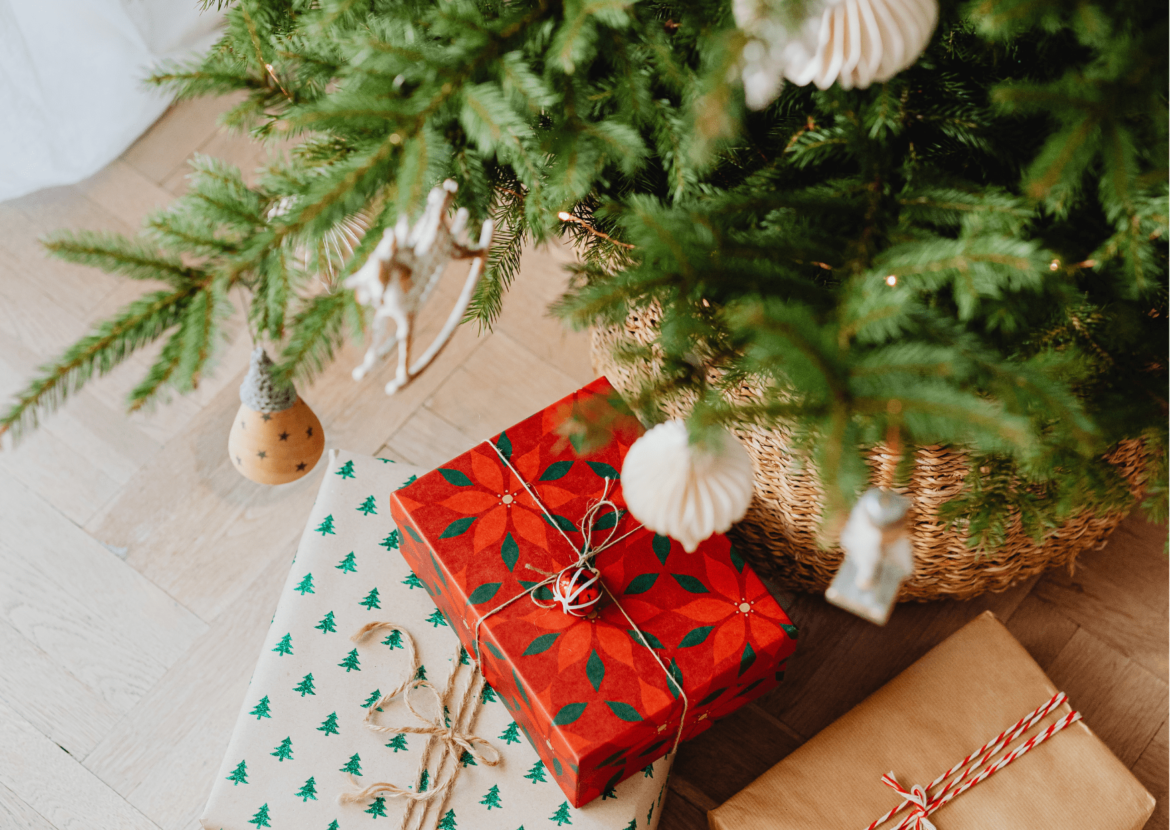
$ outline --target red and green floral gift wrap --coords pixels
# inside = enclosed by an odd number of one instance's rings
[[[776,685],[795,646],[796,627],[725,536],[714,536],[688,555],[679,544],[643,528],[625,510],[604,512],[594,525],[593,545],[634,532],[596,555],[594,562],[608,595],[586,618],[573,618],[550,604],[546,586],[524,596],[535,584],[575,562],[584,540],[578,528],[587,510],[604,495],[624,509],[617,478],[626,452],[642,429],[633,415],[613,408],[616,397],[606,379],[600,379],[390,495],[393,518],[402,529],[401,552],[469,651],[474,652],[478,622],[483,671],[573,804],[583,805],[672,749],[679,734],[688,739]],[[583,441],[565,427],[575,413],[608,426],[613,434],[604,448],[577,452]],[[519,480],[517,472],[544,506],[543,511]]]

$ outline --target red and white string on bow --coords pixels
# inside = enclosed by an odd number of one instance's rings
[[[1080,712],[1071,711],[997,760],[987,763],[1007,746],[1068,700],[1064,692],[1058,692],[1048,701],[946,771],[925,788],[916,785],[907,789],[900,785],[892,771],[882,776],[882,781],[902,797],[902,802],[868,826],[865,830],[876,830],[909,806],[911,811],[891,830],[938,830],[928,817],[946,804],[1062,730],[1081,719]],[[941,789],[932,796],[930,792],[941,785]],[[972,777],[984,764],[989,764]]]

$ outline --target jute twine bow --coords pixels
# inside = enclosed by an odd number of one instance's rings
[[[543,580],[534,584],[480,616],[474,628],[475,658],[479,658],[482,625],[486,619],[524,597],[529,597],[533,603],[542,608],[550,608],[554,605],[545,605],[536,598],[536,592],[542,587],[556,580],[561,573],[577,568],[591,568],[594,557],[644,528],[641,524],[624,534],[615,538],[619,518],[622,512],[608,496],[611,479],[607,478],[601,498],[591,504],[582,517],[581,527],[575,531],[582,535],[582,543],[579,549],[507,457],[494,442],[489,440],[489,444],[520,483],[535,505],[541,509],[548,521],[561,535],[576,554],[575,562],[552,574],[525,566],[545,576]],[[648,640],[609,588],[602,581],[601,588],[620,612],[637,638],[637,642],[645,647],[665,676],[669,687],[677,691],[683,705],[681,718],[671,751],[676,751],[681,741],[689,709],[689,700],[684,690],[649,644]],[[614,527],[600,544],[594,544],[593,537],[596,523],[605,510],[612,510],[615,517]]]
[[[869,825],[866,830],[875,830],[907,807],[911,807],[910,813],[892,830],[938,830],[928,817],[949,802],[1067,727],[1082,719],[1079,712],[1071,711],[1039,733],[1033,736],[984,768],[968,780],[973,773],[1067,700],[1067,696],[1059,691],[1047,702],[946,771],[925,788],[918,785],[906,789],[899,784],[892,771],[882,776],[882,781],[904,799],[900,804]],[[948,782],[932,797],[929,792],[944,782]]]
[[[416,817],[420,823],[427,811],[426,803],[441,797],[438,810],[441,815],[461,766],[459,762],[463,751],[472,756],[478,764],[493,767],[501,762],[501,755],[488,741],[471,733],[484,680],[476,665],[471,666],[472,676],[459,699],[455,702],[456,676],[462,651],[459,646],[451,662],[452,666],[444,689],[440,691],[427,680],[415,679],[419,665],[414,640],[407,630],[388,622],[375,622],[363,626],[350,639],[359,644],[371,634],[383,630],[401,632],[410,669],[400,684],[368,707],[364,721],[367,728],[379,734],[421,734],[429,736],[416,779],[416,786],[421,789],[422,776],[428,768],[432,748],[438,742],[440,753],[435,785],[425,790],[403,788],[391,782],[381,782],[338,796],[339,804],[365,802],[379,794],[407,800],[407,806],[399,826],[400,830]],[[399,695],[419,726],[389,726],[376,723],[377,713]],[[430,693],[437,714],[432,718],[422,714],[411,701],[411,693],[423,688]],[[450,714],[450,726],[444,720],[445,712]],[[361,786],[351,774],[351,784]],[[415,810],[418,803],[425,803],[421,810]]]

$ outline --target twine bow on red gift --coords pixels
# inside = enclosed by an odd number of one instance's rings
[[[1079,712],[1071,711],[1043,730],[994,761],[990,761],[1017,738],[1031,729],[1053,711],[1067,701],[1067,696],[1059,691],[1051,699],[938,777],[927,787],[914,785],[907,789],[901,786],[892,771],[882,776],[882,783],[894,790],[903,799],[900,804],[869,825],[865,830],[876,830],[909,806],[911,811],[891,830],[939,830],[929,816],[960,795],[1067,727],[1082,719]],[[931,797],[930,792],[941,785],[941,789]],[[984,764],[988,765],[970,778]]]
[[[575,561],[554,573],[537,571],[546,577],[479,616],[475,624],[473,637],[474,657],[478,661],[480,652],[481,629],[486,619],[526,596],[539,607],[550,608],[555,606],[542,604],[536,597],[536,592],[542,587],[556,582],[561,574],[577,569],[595,570],[592,563],[598,554],[614,546],[643,529],[641,524],[617,537],[617,520],[622,512],[609,497],[609,488],[617,479],[606,478],[601,498],[593,502],[582,517],[581,528],[570,528],[583,538],[579,549],[509,459],[507,454],[493,441],[487,441],[504,465],[513,473],[535,505],[543,512],[549,523],[558,531],[575,555]],[[669,687],[676,692],[682,703],[681,716],[671,752],[676,751],[682,739],[690,709],[690,700],[682,686],[650,645],[648,639],[614,594],[598,578],[596,582],[629,625],[631,631],[660,669]],[[593,534],[599,519],[608,511],[612,511],[616,522],[602,542],[594,543]],[[568,609],[568,603],[561,602]]]

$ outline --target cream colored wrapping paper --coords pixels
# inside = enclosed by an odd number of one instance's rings
[[[904,788],[928,783],[1048,700],[1058,691],[1030,656],[989,611],[963,628],[708,816],[712,830],[862,830],[901,801],[880,779],[891,770]],[[1067,728],[929,816],[938,830],[1139,830],[1153,812],[1154,799],[1082,721]],[[1066,704],[1056,709],[1028,735],[1034,734],[1071,710]],[[906,814],[905,810],[881,828],[894,828]]]
[[[334,451],[286,584],[201,823],[208,830],[397,830],[405,810],[401,799],[341,805],[337,795],[356,789],[345,769],[355,770],[359,788],[380,781],[415,787],[428,735],[377,735],[363,725],[367,702],[397,686],[408,666],[407,650],[382,631],[357,645],[348,638],[364,624],[389,621],[411,632],[426,677],[441,688],[446,682],[459,643],[399,554],[387,496],[422,471],[391,462]],[[575,830],[652,830],[657,826],[672,758],[663,758],[585,807],[573,810],[501,702],[488,690],[469,732],[487,739],[504,758],[499,766],[489,767],[467,757],[440,812],[437,798],[407,826],[424,830],[540,830],[571,826]],[[422,726],[398,699],[377,716],[380,724]],[[439,741],[435,741],[429,763],[432,788],[438,771]],[[428,696],[416,692],[411,701],[425,713],[432,709]]]

